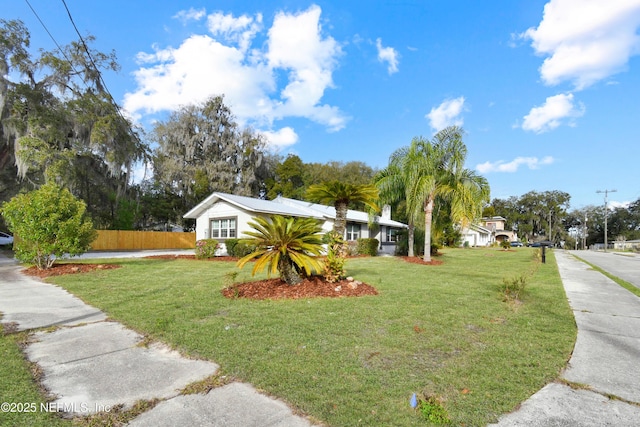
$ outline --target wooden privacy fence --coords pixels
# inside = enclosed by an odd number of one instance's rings
[[[109,230],[97,230],[98,236],[91,244],[91,250],[130,250],[153,249],[194,249],[196,240],[194,232],[169,232],[147,231]]]

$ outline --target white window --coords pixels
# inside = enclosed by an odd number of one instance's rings
[[[210,235],[212,239],[218,239],[235,238],[237,234],[236,223],[236,218],[224,218],[222,219],[212,219],[210,222],[211,231]]]
[[[353,241],[357,240],[360,236],[361,228],[360,224],[358,224],[348,223],[346,227],[346,240],[349,241]]]
[[[397,242],[397,234],[398,230],[390,227],[387,227],[386,230],[386,241],[389,242]]]

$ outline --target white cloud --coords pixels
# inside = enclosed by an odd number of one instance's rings
[[[465,98],[462,96],[457,98],[444,101],[437,107],[432,108],[430,112],[425,117],[429,119],[430,125],[436,132],[441,130],[450,125],[463,126],[463,118],[460,116],[464,110]]]
[[[580,90],[623,70],[624,70],[630,57],[640,53],[640,38],[637,33],[640,23],[640,0],[551,0],[545,5],[543,18],[537,28],[530,28],[520,35],[523,39],[531,39],[531,45],[537,53],[546,57],[540,69],[541,78],[548,85],[556,85],[565,81],[570,81]]]
[[[585,111],[585,107],[580,103],[576,106],[574,103],[574,95],[570,93],[568,94],[561,94],[548,97],[543,105],[539,107],[535,107],[530,110],[529,114],[524,117],[524,121],[521,127],[525,130],[537,133],[543,133],[556,128],[567,118],[571,119],[579,117],[583,115]],[[571,121],[568,124],[573,125]]]
[[[617,201],[609,201],[608,204],[608,208],[611,210],[618,208],[628,209],[632,202],[628,201],[621,202]]]
[[[394,73],[398,72],[399,53],[392,47],[383,47],[382,43],[380,38],[377,38],[376,43],[378,54],[378,60],[383,63],[385,62],[388,64],[387,69],[390,75]]]
[[[548,156],[541,159],[536,158],[538,157],[518,157],[509,162],[500,161],[494,162],[485,162],[476,166],[476,170],[481,173],[500,172],[508,172],[512,173],[517,171],[521,165],[526,165],[530,170],[538,169],[540,166],[552,164],[554,161],[553,157]]]
[[[337,59],[342,53],[340,45],[331,37],[322,38],[319,21],[321,9],[313,4],[307,11],[297,14],[278,13],[269,32],[268,50],[266,57],[270,68],[288,70],[289,83],[281,92],[281,101],[276,104],[273,117],[278,118],[286,116],[302,116],[326,125],[332,130],[339,130],[345,126],[346,119],[335,106],[318,105],[326,89],[333,87],[332,73],[337,64]]]
[[[140,68],[133,73],[137,83],[136,91],[124,94],[124,108],[138,118],[142,115],[174,110],[184,105],[202,102],[210,96],[222,94],[240,123],[248,123],[257,128],[271,128],[273,121],[289,117],[303,117],[326,126],[332,132],[344,127],[348,119],[337,107],[321,103],[325,90],[333,87],[332,75],[342,51],[339,45],[332,37],[323,35],[319,22],[321,10],[317,5],[298,13],[279,12],[268,30],[266,43],[253,41],[259,35],[265,35],[261,15],[236,17],[215,12],[207,17],[207,24],[210,34],[196,34],[185,39],[177,48],[153,46],[153,53],[138,53]],[[296,134],[282,129],[276,133],[284,140]],[[283,85],[278,83],[284,71],[286,79]]]
[[[184,24],[186,24],[190,21],[197,21],[203,18],[206,14],[206,9],[197,9],[191,8],[188,10],[183,10],[178,12],[178,13],[172,17],[179,20]]]
[[[288,146],[295,144],[298,140],[298,136],[292,127],[285,127],[275,131],[261,131],[265,138],[266,138],[268,147],[274,151],[278,151]]]
[[[246,52],[255,36],[262,28],[262,15],[257,13],[255,18],[243,15],[235,19],[232,14],[224,14],[217,12],[207,16],[207,25],[209,30],[213,36],[222,36],[228,42],[237,44],[242,52]]]

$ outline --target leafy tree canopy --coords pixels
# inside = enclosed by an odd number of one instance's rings
[[[248,128],[240,128],[228,106],[224,104],[223,96],[215,96],[198,105],[185,106],[171,114],[168,120],[156,124],[149,138],[158,145],[153,156],[154,178],[157,184],[177,195],[182,201],[182,211],[186,212],[213,191],[218,191],[256,197],[264,192],[266,179],[268,175],[265,144],[262,136]]]
[[[55,181],[86,201],[89,211],[99,224],[109,226],[114,218],[118,202],[125,194],[131,169],[136,162],[146,158],[146,148],[133,130],[132,124],[122,116],[103,84],[101,72],[118,70],[115,53],[106,54],[87,48],[94,40],[91,36],[52,52],[40,50],[37,56],[30,53],[30,34],[22,22],[0,20],[0,167],[1,173],[0,200],[7,200],[21,190],[36,188],[47,181]]]
[[[506,227],[518,232],[519,237],[531,241],[546,239],[557,243],[567,239],[565,222],[570,204],[570,195],[565,192],[555,190],[542,192],[531,191],[519,197],[513,196],[507,199],[492,199],[491,206],[496,215],[504,217],[507,221]]]

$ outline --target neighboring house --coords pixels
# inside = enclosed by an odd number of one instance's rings
[[[492,234],[491,243],[495,242],[499,243],[505,241],[518,241],[517,233],[509,230],[505,230],[506,218],[499,216],[492,217],[482,218],[483,225],[486,229],[490,230]]]
[[[470,246],[488,246],[492,241],[492,234],[491,230],[477,224],[471,224],[467,227],[462,229],[462,242],[463,246],[466,242]]]
[[[229,238],[242,238],[245,231],[252,230],[248,223],[253,217],[277,215],[315,218],[323,222],[322,227],[325,232],[332,231],[335,218],[335,207],[286,198],[279,196],[272,201],[217,192],[214,192],[204,200],[184,215],[184,218],[196,219],[196,240],[210,238],[217,239],[223,246],[225,240]],[[348,241],[354,241],[360,238],[377,238],[380,242],[380,252],[387,254],[395,254],[396,233],[400,230],[408,226],[404,224],[390,219],[391,213],[389,206],[385,206],[381,216],[375,216],[375,226],[369,228],[369,215],[365,212],[349,210],[347,214],[347,224],[344,238]],[[226,252],[226,247],[221,251]]]
[[[617,240],[613,242],[613,249],[618,250],[632,250],[636,251],[640,250],[640,240]],[[604,244],[600,245],[604,246]]]
[[[482,218],[482,224],[473,224],[461,230],[463,240],[462,245],[466,242],[471,246],[487,246],[495,243],[499,243],[505,241],[518,241],[517,233],[513,231],[505,230],[506,218],[499,216],[496,216],[488,218]]]

